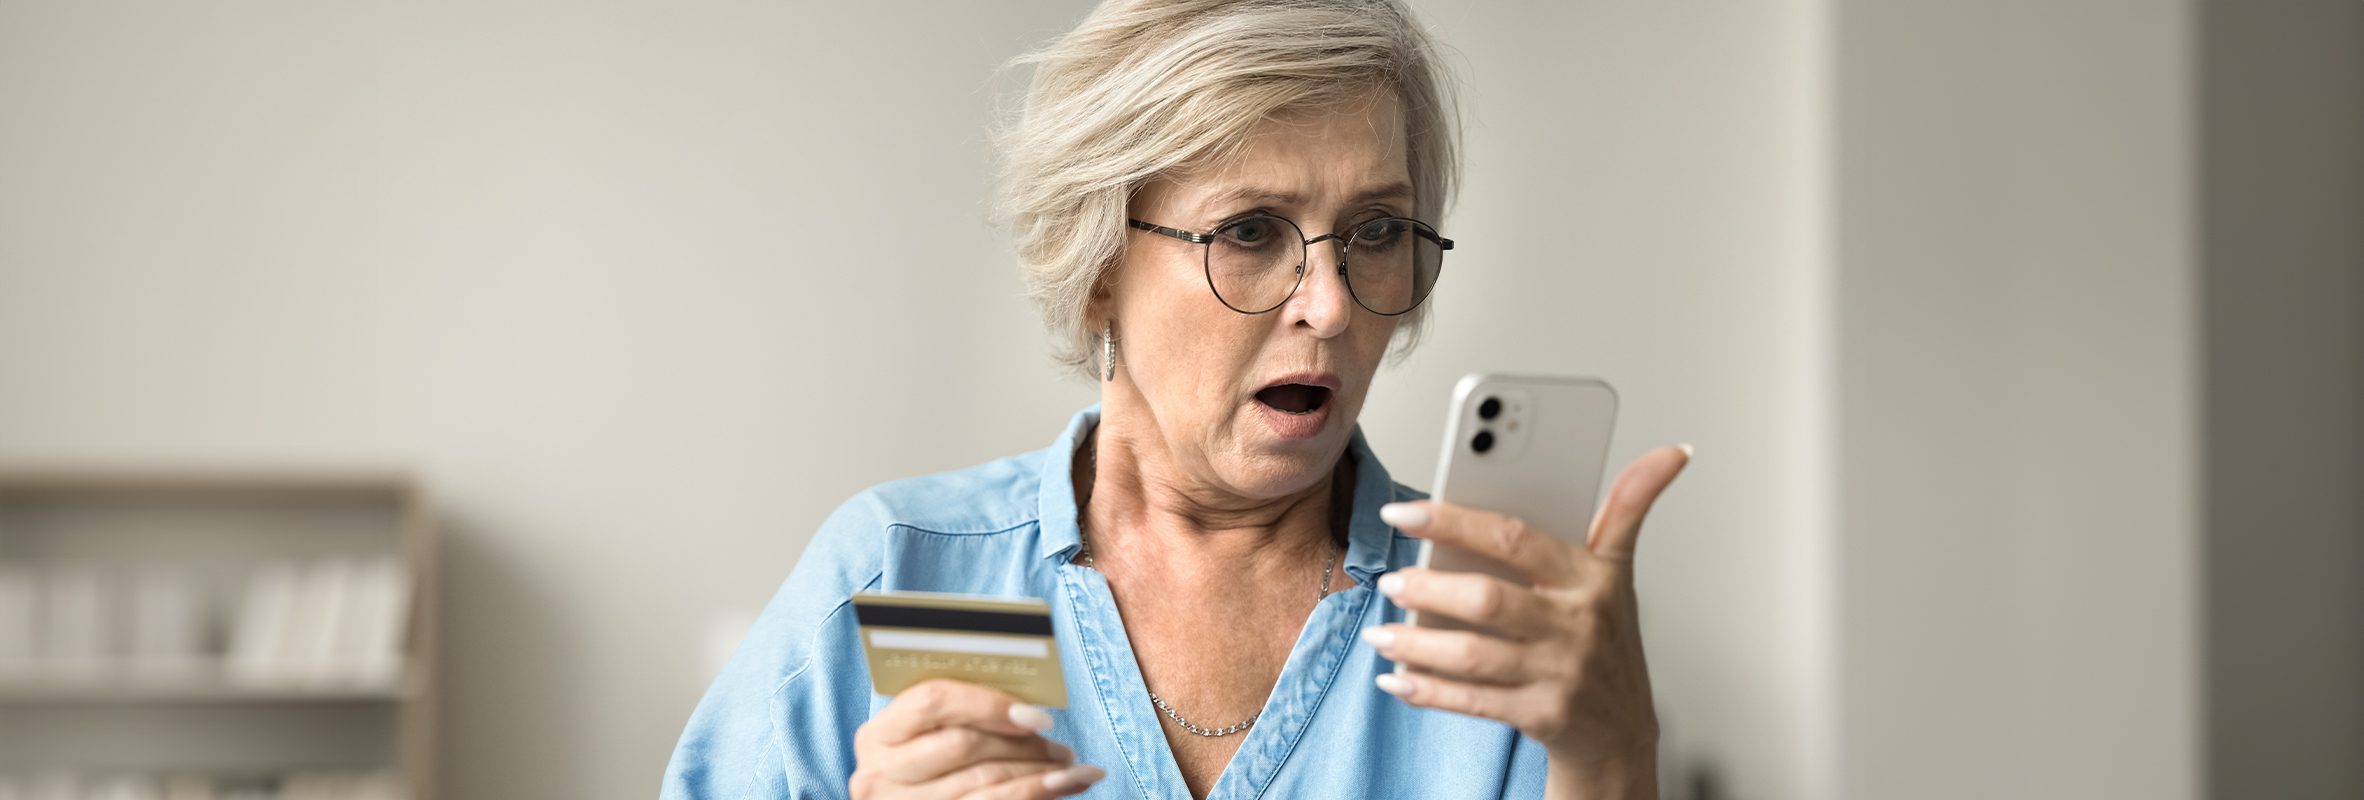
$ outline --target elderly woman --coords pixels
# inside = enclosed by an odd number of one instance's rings
[[[1431,43],[1397,0],[1111,0],[1041,54],[1023,116],[1006,138],[1006,204],[1032,288],[1070,364],[1100,382],[1102,403],[1078,414],[1048,449],[957,472],[886,484],[859,495],[832,515],[690,721],[665,777],[665,797],[1046,798],[1086,792],[1109,797],[1655,797],[1656,724],[1636,619],[1630,560],[1644,512],[1687,461],[1686,449],[1659,448],[1624,471],[1582,547],[1487,512],[1427,501],[1391,479],[1354,424],[1389,347],[1409,342],[1450,242],[1434,229],[1456,172],[1450,114]],[[883,589],[1044,598],[1051,609],[1070,705],[1047,711],[973,684],[932,680],[890,698],[873,694],[849,597]],[[1516,566],[1531,582],[1419,570],[1415,537],[1477,549]],[[1481,623],[1497,635],[1401,625],[1405,608]]]

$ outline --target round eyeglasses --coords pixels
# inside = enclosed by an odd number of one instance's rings
[[[1443,252],[1454,248],[1453,240],[1442,238],[1427,224],[1407,218],[1389,217],[1360,222],[1346,234],[1333,233],[1307,239],[1293,222],[1270,214],[1257,214],[1227,221],[1210,233],[1195,233],[1128,219],[1129,226],[1204,246],[1204,266],[1209,285],[1221,303],[1240,313],[1259,314],[1275,310],[1288,300],[1303,280],[1309,246],[1327,241],[1341,242],[1339,271],[1356,302],[1376,314],[1392,316],[1408,313],[1427,297],[1439,276]]]

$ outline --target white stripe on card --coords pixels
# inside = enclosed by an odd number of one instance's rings
[[[1046,641],[1036,638],[1019,638],[962,634],[879,630],[867,631],[872,647],[1018,657],[1047,658],[1049,654]]]

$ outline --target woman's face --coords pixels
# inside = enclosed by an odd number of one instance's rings
[[[1156,432],[1135,434],[1161,437],[1181,480],[1248,500],[1283,497],[1317,485],[1342,452],[1397,322],[1357,305],[1340,273],[1337,241],[1307,246],[1304,280],[1284,304],[1267,314],[1242,314],[1226,306],[1211,290],[1203,261],[1206,246],[1132,229],[1126,253],[1094,310],[1114,317],[1119,367],[1104,401],[1113,413],[1145,414]],[[1237,158],[1192,173],[1143,185],[1128,205],[1132,219],[1203,234],[1244,216],[1262,212],[1292,221],[1308,239],[1346,230],[1369,219],[1415,215],[1400,106],[1390,92],[1337,106],[1288,112],[1263,122]]]

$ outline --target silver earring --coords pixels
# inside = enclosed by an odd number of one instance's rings
[[[1103,382],[1113,382],[1114,350],[1112,320],[1104,320],[1103,343]]]

